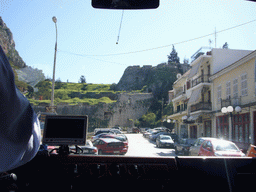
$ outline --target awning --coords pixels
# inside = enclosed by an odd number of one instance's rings
[[[194,121],[198,119],[198,118],[201,114],[202,113],[197,113],[199,114],[191,115],[190,116],[188,119],[188,121]]]
[[[196,64],[192,66],[191,70],[188,76],[188,79],[192,78],[194,76],[198,73],[198,70],[201,65],[203,59],[200,60],[202,61],[200,61]]]
[[[189,98],[188,104],[192,104],[196,102],[197,102],[200,97],[201,92],[203,88],[203,86],[201,86],[201,87],[192,91],[190,99]]]

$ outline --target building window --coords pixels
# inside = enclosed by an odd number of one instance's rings
[[[211,137],[211,121],[205,121],[205,137]]]
[[[237,78],[233,80],[233,96],[234,98],[238,98],[238,79]]]
[[[247,81],[247,74],[245,73],[246,74],[242,74],[241,77],[241,96],[246,96],[248,94]]]
[[[249,113],[244,113],[246,114],[238,114],[233,116],[233,124],[232,139],[234,142],[249,143],[250,132],[249,129],[250,121],[250,117]]]
[[[221,103],[221,86],[220,84],[217,88],[217,97],[218,103]]]
[[[190,138],[197,138],[197,126],[190,126]]]
[[[190,81],[191,80],[187,81],[187,90],[191,88]]]
[[[217,137],[220,138],[228,140],[229,138],[229,126],[228,115],[223,115],[225,116],[221,116],[217,117],[216,122],[217,129],[216,130]]]
[[[231,97],[231,83],[229,80],[226,84],[226,95],[227,99],[230,99]]]

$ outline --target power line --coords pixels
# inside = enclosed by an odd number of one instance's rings
[[[67,51],[62,51],[58,49],[58,53],[59,51],[65,53],[72,55],[80,56],[81,57],[85,57],[90,59],[104,62],[116,64],[121,65],[127,66],[130,64],[125,64],[117,62],[102,60],[103,59],[92,58],[92,57],[87,55],[81,54],[72,53]]]
[[[122,53],[110,54],[98,55],[94,55],[78,54],[66,51],[59,50],[59,51],[64,52],[75,55],[86,57],[94,57],[111,56],[117,56],[121,55],[132,54],[144,52],[153,50],[160,49],[168,47],[175,45],[181,44],[197,40],[203,38],[220,33],[230,30],[234,29],[235,28],[243,26],[256,21],[256,19],[239,25],[238,25],[225,29],[218,31],[214,31],[216,32],[212,33],[198,37],[192,39],[186,40],[179,42],[166,45],[153,48],[146,49],[142,50],[128,52]]]

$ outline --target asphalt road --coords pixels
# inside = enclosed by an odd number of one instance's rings
[[[149,157],[162,157],[175,156],[175,154],[174,149],[164,148],[157,148],[155,144],[155,142],[152,142],[145,138],[144,138],[142,134],[124,134],[126,135],[128,139],[129,145],[128,151],[125,156],[130,156]]]

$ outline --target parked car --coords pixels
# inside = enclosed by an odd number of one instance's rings
[[[199,152],[199,156],[225,156],[232,157],[230,156],[237,157],[244,157],[245,155],[236,145],[236,144],[230,141],[215,138],[211,138],[204,141],[201,146]]]
[[[157,137],[160,135],[170,135],[170,133],[166,132],[154,132],[156,133],[152,133],[149,137],[150,140],[152,141],[156,141]]]
[[[115,134],[115,132],[110,129],[105,129],[107,130],[99,130],[94,134],[97,135],[103,133],[108,133]]]
[[[178,141],[179,138],[177,134],[175,133],[170,133],[170,137],[171,136],[173,141],[175,142]]]
[[[119,129],[115,129],[114,128],[110,129],[110,131],[116,134],[122,134],[122,133]]]
[[[84,151],[82,151],[78,149],[78,153],[83,154],[98,155],[98,152],[97,147],[94,147],[91,141],[86,141],[86,145],[82,146],[78,146]],[[70,149],[70,150],[74,152],[76,151],[76,147],[75,146],[71,146]]]
[[[151,129],[147,130],[147,131],[143,133],[143,135],[145,138],[149,138],[149,136],[153,133],[159,132],[159,131],[152,129]]]
[[[199,138],[195,141],[194,145],[191,146],[189,150],[189,156],[198,156],[201,145],[205,140],[209,138],[210,137],[201,137]]]
[[[178,139],[178,141],[174,143],[175,153],[176,155],[180,154],[185,155],[189,155],[189,150],[191,146],[195,143],[196,139],[188,138],[180,138],[182,139]]]
[[[163,147],[174,148],[174,142],[171,137],[172,136],[166,135],[159,135],[156,140],[156,147]]]
[[[97,138],[113,138],[123,142],[127,147],[128,145],[128,140],[126,136],[122,134],[118,135],[112,134],[102,134]]]
[[[103,136],[105,135],[109,135],[109,133],[102,133],[98,134],[94,136],[91,137],[91,141],[93,142],[97,139],[105,137]]]
[[[133,128],[132,129],[132,133],[139,133],[140,131],[140,129],[136,127],[135,127]]]
[[[256,146],[251,144],[247,152],[246,156],[249,157],[256,157]]]
[[[93,142],[93,145],[97,147],[99,156],[100,155],[105,154],[118,154],[122,155],[126,154],[128,150],[128,146],[127,146],[121,141],[116,139],[110,138],[99,138]]]

